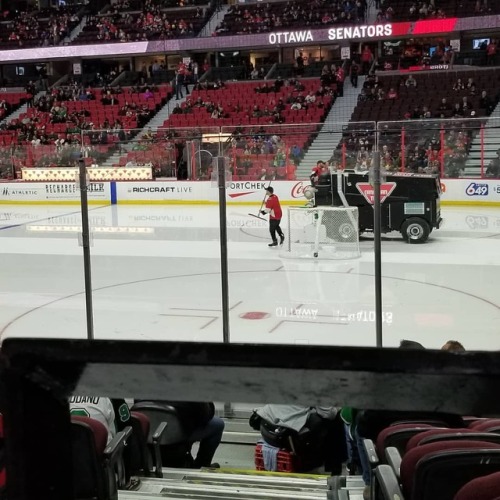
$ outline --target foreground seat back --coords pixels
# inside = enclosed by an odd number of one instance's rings
[[[150,444],[152,441],[152,434],[157,427],[163,422],[167,422],[167,430],[162,438],[161,445],[171,445],[188,441],[188,437],[184,431],[177,410],[173,407],[169,405],[160,404],[152,402],[138,402],[132,408],[132,412],[139,412],[147,416],[150,422],[150,427],[148,441]]]
[[[73,416],[71,419],[72,427],[71,431],[72,435],[72,455],[75,499],[85,499],[108,500],[116,497],[116,483],[112,484],[106,476],[103,460],[108,438],[108,432],[105,426],[100,422],[87,417]]]
[[[452,500],[454,496],[464,484],[477,477],[500,471],[500,444],[477,441],[445,441],[418,446],[408,451],[402,461],[400,470],[402,487],[405,500]]]
[[[432,428],[421,433],[417,434],[410,439],[407,444],[406,448],[406,452],[416,447],[421,445],[427,439],[432,438],[437,435],[443,436],[441,440],[445,440],[444,436],[450,435],[465,435],[475,433],[475,431],[471,429],[467,428],[459,429],[446,429],[442,428],[438,429]],[[428,442],[425,442],[426,445]]]
[[[191,467],[193,460],[190,452],[193,443],[189,439],[182,426],[182,422],[176,409],[168,404],[144,401],[136,403],[131,410],[145,414],[150,419],[150,428],[148,438],[148,445],[152,453],[155,457],[155,465],[158,466],[160,459],[163,466],[170,467]],[[153,437],[156,431],[163,422],[167,424],[166,429],[154,444]]]
[[[385,455],[385,449],[389,447],[395,447],[399,452],[402,457],[405,452],[407,443],[412,437],[434,427],[428,424],[398,424],[386,428],[378,434],[376,445],[377,454],[383,462]]]
[[[492,474],[474,479],[463,486],[454,497],[454,500],[498,500],[500,497],[500,472]]]
[[[488,433],[473,432],[469,433],[449,433],[445,434],[437,433],[425,437],[420,441],[419,446],[430,443],[439,441],[442,442],[453,440],[470,440],[500,444],[500,434],[494,433]]]
[[[130,425],[132,428],[132,433],[125,449],[124,456],[125,465],[128,475],[142,475],[147,477],[151,475],[152,460],[148,446],[148,439],[150,431],[150,421],[146,414],[138,412],[131,412]]]
[[[487,419],[475,422],[469,426],[472,429],[476,432],[493,432],[500,433],[500,419]]]

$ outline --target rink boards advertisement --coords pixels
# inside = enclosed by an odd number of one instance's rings
[[[219,200],[219,189],[210,182],[170,181],[153,181],[149,182],[91,182],[88,192],[89,204],[217,204]],[[0,204],[78,204],[80,199],[80,190],[76,183],[68,182],[0,182]],[[458,179],[443,179],[441,183],[443,204],[478,205],[500,205],[500,180]],[[235,204],[260,205],[264,199],[265,188],[270,185],[269,181],[234,181],[227,184],[226,200],[229,205]],[[294,181],[275,181],[270,183],[283,204],[290,205],[305,205],[304,188],[310,183],[306,180],[296,180]]]
[[[5,204],[13,203],[42,204],[78,204],[80,201],[80,190],[75,182],[19,182],[15,183],[0,183],[0,203]],[[99,203],[109,203],[111,199],[111,187],[109,182],[93,182],[89,184],[88,193],[88,199],[90,204]]]
[[[173,204],[188,203],[213,204],[219,202],[219,188],[210,182],[169,181],[155,182],[129,183],[118,183],[116,189],[118,203],[140,204],[144,203]],[[265,188],[270,185],[269,181],[236,181],[227,183],[227,204],[257,204],[262,202],[265,194]],[[285,203],[300,203],[304,202],[303,193],[303,187],[309,183],[305,181],[279,181],[271,183],[275,190],[275,194]]]

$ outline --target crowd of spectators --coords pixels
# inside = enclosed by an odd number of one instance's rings
[[[473,118],[477,116],[489,116],[500,98],[500,93],[491,95],[489,90],[479,88],[472,76],[464,80],[458,78],[447,87],[442,88],[440,93],[446,96],[441,98],[438,103],[434,98],[427,103],[423,102],[407,109],[400,118],[406,120],[438,118]],[[361,92],[358,98],[358,102],[396,101],[400,99],[400,92],[405,91],[405,98],[412,103],[415,99],[407,92],[418,88],[418,82],[412,74],[400,77],[397,85],[388,88],[384,80],[372,73],[365,81]]]
[[[451,0],[443,0],[438,2],[423,0],[393,0],[384,2],[376,1],[377,15],[377,22],[412,21],[434,19],[441,19],[449,17],[468,17],[473,15],[484,16],[498,13],[498,5],[494,2],[487,0],[475,0],[469,3],[463,2],[455,2]]]
[[[21,11],[12,16],[7,23],[2,25],[0,33],[3,42],[7,42],[20,48],[25,47],[41,46],[43,47],[59,45],[69,34],[74,27],[79,23],[81,19],[79,14],[74,10],[63,8],[56,8],[48,13],[36,10]]]
[[[419,173],[439,173],[447,177],[461,177],[464,173],[465,164],[474,138],[479,131],[481,124],[476,118],[489,116],[500,99],[500,93],[495,88],[495,75],[488,73],[469,73],[454,78],[440,79],[440,75],[430,74],[416,78],[412,74],[396,77],[386,77],[370,74],[364,82],[357,109],[369,109],[368,116],[376,120],[386,122],[380,138],[381,152],[381,166],[388,171],[405,171]],[[373,138],[367,139],[365,132],[353,132],[343,140],[343,164],[362,171],[371,167]],[[338,164],[342,152],[339,147],[331,161]],[[421,124],[422,119],[429,120],[424,128]],[[390,119],[402,120],[391,125]],[[391,115],[393,108],[400,116]],[[490,170],[495,171],[495,163]],[[355,109],[355,122],[358,116]]]
[[[177,6],[184,8],[173,10],[164,10],[164,4],[148,0],[141,5],[140,12],[132,11],[128,0],[113,3],[106,14],[89,16],[84,32],[91,37],[95,35],[96,39],[111,42],[115,41],[122,42],[157,40],[185,37],[194,37],[198,33],[211,11],[201,6],[188,7],[184,0],[179,0]]]
[[[240,34],[249,34],[274,31],[286,28],[299,27],[305,27],[309,28],[327,26],[335,24],[365,23],[366,18],[367,4],[366,0],[336,0],[332,2],[325,0],[314,0],[310,5],[293,0],[285,3],[266,3],[242,6],[238,4],[231,7],[220,24],[216,27],[213,36]]]

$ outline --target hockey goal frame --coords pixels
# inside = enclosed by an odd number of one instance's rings
[[[285,229],[285,245],[281,253],[283,258],[324,259],[342,260],[347,259],[355,259],[361,256],[359,241],[359,216],[357,207],[333,207],[329,206],[309,207],[301,207],[293,206],[287,208],[287,225]]]

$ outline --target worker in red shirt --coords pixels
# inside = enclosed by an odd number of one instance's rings
[[[321,160],[318,160],[316,166],[314,167],[313,168],[309,178],[313,187],[317,185],[320,176],[323,174],[328,172],[328,168],[325,162]]]
[[[269,228],[272,240],[272,242],[267,246],[273,247],[278,245],[276,234],[277,233],[280,238],[280,245],[283,244],[285,237],[280,227],[280,224],[282,216],[282,211],[279,199],[274,193],[274,189],[270,186],[266,188],[266,194],[268,197],[266,201],[265,208],[261,212],[262,215],[270,214],[269,224]]]

